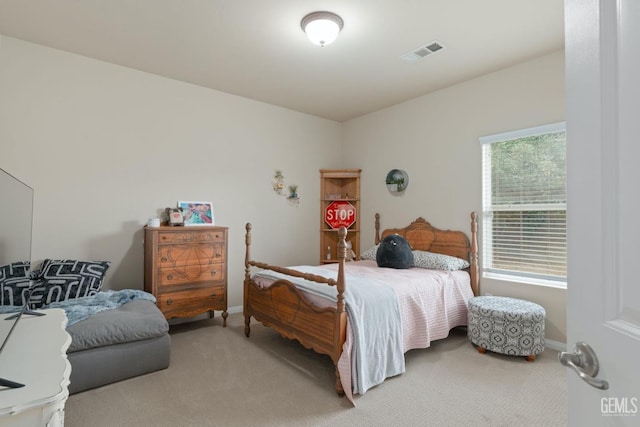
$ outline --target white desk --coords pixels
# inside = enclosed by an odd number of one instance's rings
[[[0,388],[0,426],[64,426],[64,406],[68,396],[68,388],[71,369],[66,353],[72,339],[65,329],[67,321],[64,311],[60,309],[42,310],[48,315],[40,317],[25,315],[18,323],[14,331],[0,357],[0,377],[26,385],[18,389]],[[10,315],[2,314],[0,318],[0,339],[4,339],[13,322],[4,319]]]

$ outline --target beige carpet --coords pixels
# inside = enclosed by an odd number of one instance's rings
[[[329,358],[305,349],[295,342],[281,338],[271,330],[253,322],[251,338],[243,336],[244,320],[240,314],[229,315],[228,328],[222,328],[220,318],[173,326],[171,364],[168,369],[70,396],[66,408],[66,427],[133,426],[535,426],[563,426],[567,424],[567,390],[565,369],[557,362],[557,352],[547,349],[533,364],[524,360],[495,354],[480,355],[469,342],[464,329],[454,330],[449,338],[433,343],[430,349],[409,351],[406,356],[406,373],[388,380],[356,399],[356,407],[336,395],[334,389],[334,368]]]

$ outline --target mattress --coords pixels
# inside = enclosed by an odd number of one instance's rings
[[[72,368],[70,378],[69,393],[73,394],[119,381],[163,369],[168,368],[170,363],[170,349],[171,341],[169,333],[159,337],[93,348],[68,354],[68,358]]]
[[[170,362],[170,343],[169,326],[164,316],[152,301],[137,298],[117,308],[103,311],[66,328],[73,340],[68,350],[68,358],[72,366],[69,389],[71,394],[136,376],[167,368]]]
[[[100,347],[131,342],[159,337],[167,334],[169,329],[168,323],[163,315],[154,303],[147,300],[138,299],[129,302],[115,309],[102,311],[68,327],[67,332],[72,336],[72,343],[68,350],[69,353]]]

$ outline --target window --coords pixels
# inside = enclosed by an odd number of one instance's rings
[[[485,275],[497,275],[514,280],[566,286],[566,164],[565,123],[558,123],[544,126],[480,138],[483,156],[483,257],[483,271]]]

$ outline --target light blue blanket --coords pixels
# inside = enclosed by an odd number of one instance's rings
[[[347,274],[345,296],[346,308],[353,335],[353,345],[351,358],[352,370],[352,388],[354,393],[363,394],[372,387],[381,383],[387,378],[405,372],[401,318],[398,301],[394,291],[385,283]],[[337,301],[337,291],[334,287],[288,276],[268,270],[262,270],[255,275],[275,279],[286,279],[304,291]],[[338,272],[313,266],[295,266],[290,269],[336,279]]]
[[[117,291],[108,290],[96,293],[96,295],[65,300],[60,302],[54,302],[41,308],[60,308],[64,310],[68,318],[67,327],[84,320],[94,314],[110,309],[118,308],[126,303],[136,299],[145,299],[153,302],[157,301],[152,294],[139,290],[125,289]],[[15,312],[19,311],[23,307],[19,306],[4,306],[0,308],[0,313]]]
[[[139,290],[127,289],[116,291],[109,290],[98,292],[96,295],[56,302],[44,306],[43,308],[63,308],[68,318],[67,327],[86,319],[90,316],[105,310],[114,309],[136,299],[145,299],[153,302],[157,301],[152,294]]]

